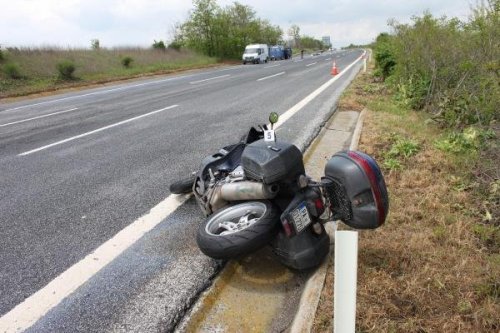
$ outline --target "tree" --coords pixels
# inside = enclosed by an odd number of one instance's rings
[[[174,41],[179,44],[209,56],[215,56],[223,58],[239,58],[246,45],[254,43],[259,43],[276,44],[281,42],[283,33],[280,27],[272,25],[268,20],[264,20],[257,17],[255,11],[250,7],[236,2],[221,9],[214,0],[193,0],[194,7],[190,14],[189,19],[178,27],[175,32]]]
[[[91,48],[94,50],[99,50],[100,48],[100,43],[99,39],[92,39],[91,42]]]
[[[288,33],[289,37],[292,38],[295,47],[299,47],[300,49],[300,28],[298,25],[294,24],[289,28]]]
[[[309,36],[304,36],[300,37],[300,44],[302,48],[315,49],[323,49],[324,47],[324,45],[322,41]]]
[[[152,45],[153,49],[161,50],[165,50],[166,49],[166,45],[165,44],[162,40],[158,41],[154,40],[154,43]]]
[[[214,25],[216,13],[220,8],[217,4],[215,0],[193,0],[194,7],[187,22],[182,27],[183,32],[190,48],[200,51],[209,56],[214,56],[215,54],[214,45],[215,47]]]

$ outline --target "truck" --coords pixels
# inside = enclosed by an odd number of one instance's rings
[[[284,49],[281,45],[270,46],[270,59],[273,60],[282,60],[285,58]]]
[[[242,60],[243,64],[250,63],[267,63],[269,59],[269,48],[267,44],[251,44],[246,46],[245,50],[242,56]]]

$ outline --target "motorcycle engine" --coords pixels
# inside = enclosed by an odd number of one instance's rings
[[[206,216],[210,215],[215,211],[227,205],[229,203],[221,197],[221,190],[222,185],[244,180],[245,176],[242,166],[239,166],[231,172],[227,173],[219,171],[214,172],[209,168],[210,179],[206,181],[199,178],[196,184],[194,193],[200,206],[200,207]]]
[[[239,166],[230,172],[226,172],[218,171],[214,173],[209,168],[209,180],[205,181],[198,179],[195,186],[195,195],[202,211],[208,216],[217,210],[226,206],[233,201],[256,200],[270,199],[275,197],[279,190],[279,186],[275,184],[268,185],[261,182],[246,179],[244,170],[242,166]]]

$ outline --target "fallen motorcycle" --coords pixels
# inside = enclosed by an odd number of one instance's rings
[[[270,124],[251,129],[238,143],[224,147],[217,153],[206,157],[202,162],[199,170],[191,177],[171,184],[170,191],[177,194],[193,192],[202,211],[207,217],[198,229],[197,243],[203,253],[215,259],[232,259],[251,253],[269,244],[280,262],[288,267],[300,270],[312,268],[320,264],[329,251],[330,240],[323,226],[327,221],[340,220],[354,229],[376,229],[384,223],[388,212],[389,202],[385,182],[379,167],[373,158],[359,151],[344,151],[334,154],[325,166],[325,175],[318,182],[305,175],[302,152],[291,143],[277,140],[272,126],[278,121],[277,113],[270,113]]]

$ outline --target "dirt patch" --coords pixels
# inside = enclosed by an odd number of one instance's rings
[[[437,150],[434,143],[444,132],[430,121],[425,113],[416,113],[397,104],[382,83],[375,83],[368,74],[360,74],[339,105],[353,106],[357,104],[368,107],[360,142],[359,149],[373,155],[383,168],[390,195],[390,213],[385,225],[378,230],[360,232],[359,245],[357,331],[362,332],[498,332],[500,328],[500,304],[499,300],[500,274],[498,207],[498,166],[500,162],[498,155],[498,145],[494,144],[478,153],[458,156]],[[313,332],[331,332],[333,311],[333,271],[330,267],[313,328]],[[389,152],[394,150],[396,140],[415,149],[390,163]]]

